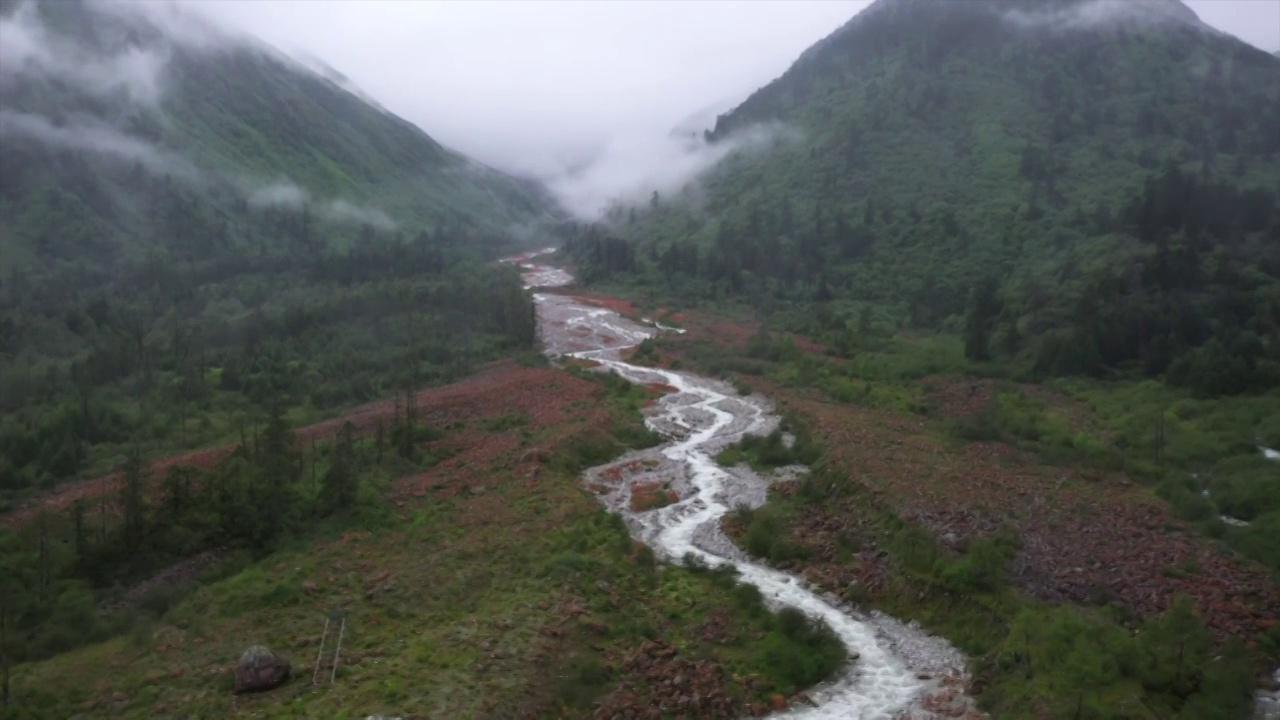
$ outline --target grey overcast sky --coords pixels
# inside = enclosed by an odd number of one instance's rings
[[[548,174],[559,168],[616,151],[623,138],[631,153],[661,155],[659,147],[635,139],[663,137],[672,126],[696,114],[713,117],[783,72],[801,52],[870,4],[869,0],[780,1],[531,1],[411,2],[407,0],[187,0],[183,3],[224,24],[243,29],[296,56],[309,53],[345,75],[385,107],[420,126],[439,141],[503,169]],[[1190,0],[1187,4],[1207,23],[1270,52],[1280,48],[1280,0]]]

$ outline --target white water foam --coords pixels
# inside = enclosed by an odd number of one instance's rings
[[[640,368],[613,359],[602,363],[633,382],[644,382],[655,375],[678,392],[662,398],[662,415],[650,424],[655,427],[676,426],[688,431],[685,439],[666,445],[660,452],[670,460],[684,465],[695,492],[673,505],[657,510],[653,522],[660,530],[646,539],[666,558],[678,562],[689,554],[712,568],[729,562],[736,565],[741,581],[755,585],[771,604],[794,607],[826,622],[858,660],[848,675],[812,694],[818,706],[791,711],[787,717],[822,719],[849,718],[867,719],[892,717],[926,689],[925,684],[881,645],[874,627],[853,617],[815,594],[792,575],[748,561],[739,553],[736,562],[701,547],[696,540],[709,525],[717,527],[721,518],[731,509],[733,476],[715,462],[707,447],[727,444],[768,421],[762,408],[753,405],[754,414],[743,428],[724,434],[737,420],[734,414],[721,408],[722,404],[739,407],[747,404],[710,387],[703,379],[672,371]]]
[[[856,659],[839,678],[808,693],[815,706],[788,710],[785,717],[812,720],[888,720],[910,710],[916,718],[935,717],[918,702],[938,685],[922,671],[964,676],[963,657],[945,641],[883,615],[863,616],[807,588],[800,579],[751,560],[724,537],[719,520],[736,505],[760,506],[765,500],[765,484],[750,471],[721,468],[713,459],[718,452],[747,433],[766,433],[779,423],[764,399],[739,397],[728,385],[689,373],[633,365],[620,360],[620,353],[653,335],[651,329],[632,322],[607,309],[585,306],[563,296],[535,294],[547,353],[594,360],[633,383],[665,383],[676,390],[662,397],[646,418],[647,424],[669,440],[657,448],[637,452],[588,472],[588,479],[598,479],[625,467],[659,466],[677,473],[681,499],[656,511],[632,512],[629,508],[629,488],[618,488],[606,504],[624,516],[633,533],[668,561],[679,563],[690,556],[711,567],[734,564],[742,581],[756,586],[771,607],[791,606],[827,623]],[[894,652],[906,648],[914,649],[912,668]]]

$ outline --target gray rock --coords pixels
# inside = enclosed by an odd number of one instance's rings
[[[236,666],[235,675],[234,692],[238,694],[267,691],[276,688],[288,680],[291,669],[290,663],[264,646],[252,646],[242,654]]]

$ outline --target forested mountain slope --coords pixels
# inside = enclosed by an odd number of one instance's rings
[[[83,261],[97,264],[155,252],[182,257],[208,256],[231,236],[273,231],[269,214],[292,215],[291,223],[334,221],[356,227],[449,229],[463,225],[496,234],[539,219],[549,207],[537,186],[505,176],[441,146],[417,128],[251,39],[229,36],[188,16],[125,9],[99,2],[28,2],[4,4],[4,69],[0,79],[0,205],[11,222],[4,227],[5,270]]]
[[[292,412],[290,419],[390,394],[413,383],[459,375],[474,362],[526,346],[533,340],[532,310],[516,276],[483,266],[521,237],[530,243],[558,213],[539,185],[498,173],[440,145],[418,129],[320,74],[249,38],[230,36],[165,4],[113,4],[88,0],[48,2],[0,2],[0,281],[0,502],[149,449],[229,438],[257,412]]]
[[[1280,60],[1204,25],[1177,0],[1106,2],[1102,0],[880,0],[803,54],[787,72],[718,120],[708,142],[732,142],[735,133],[758,126],[781,128],[770,147],[739,150],[680,197],[665,198],[629,221],[618,214],[611,223],[584,228],[570,248],[594,278],[619,272],[699,297],[737,296],[774,309],[820,301],[824,313],[803,312],[795,326],[839,346],[863,303],[875,308],[878,321],[968,332],[970,356],[1018,359],[1042,374],[1102,373],[1130,367],[1218,394],[1280,383],[1280,207]]]
[[[1144,593],[1171,577],[1188,589],[1212,586],[1221,575],[1192,579],[1154,547],[1186,542],[1221,551],[1267,585],[1280,567],[1280,465],[1258,448],[1280,445],[1280,59],[1207,27],[1177,0],[879,0],[800,57],[787,72],[720,118],[705,142],[735,147],[724,161],[684,189],[578,229],[566,248],[585,276],[635,300],[646,313],[685,313],[693,338],[701,326],[718,335],[701,347],[656,341],[646,354],[730,377],[741,386],[813,400],[805,414],[828,426],[827,483],[792,508],[791,525],[772,523],[739,535],[753,554],[791,560],[767,539],[795,539],[814,527],[815,575],[846,562],[821,554],[837,528],[867,527],[865,508],[884,498],[894,521],[923,542],[989,541],[1007,530],[1014,556],[1053,542],[1082,550],[1077,563],[1046,552],[1043,561],[1009,565],[1012,585],[1075,619],[1107,616],[1118,607],[1112,589],[1130,581]],[[1063,630],[1072,648],[1053,651],[1024,635],[1038,609],[986,625],[1008,597],[1002,589],[970,589],[929,599],[929,589],[909,593],[898,606],[957,642],[978,625],[983,641],[965,646],[976,661],[980,701],[998,717],[1249,717],[1248,668],[1190,685],[1138,679],[1120,646],[1108,643],[1078,666],[1088,633]],[[1064,578],[1101,567],[1107,579],[1065,602],[1013,568],[1041,571],[1061,560]],[[1230,633],[1255,653],[1253,673],[1270,689],[1280,636],[1268,628]],[[1047,492],[1081,477],[1080,496],[1123,495],[1108,512],[1044,500]],[[939,568],[933,559],[914,560],[914,538],[884,587],[897,588]],[[1148,545],[1124,530],[1102,537],[1139,508],[1153,537]],[[1103,558],[1112,553],[1163,559],[1147,568],[1121,571]],[[992,496],[969,505],[974,489],[1008,471]],[[1153,610],[1132,605],[1111,617],[1122,627]],[[1013,645],[1050,658],[1049,662],[1009,660]],[[891,462],[875,462],[880,447],[910,448]],[[784,518],[791,499],[778,492],[769,504]],[[1046,505],[1061,510],[1061,521],[1032,518]],[[934,451],[911,441],[914,431],[941,442]],[[931,455],[946,466],[934,472],[916,463]],[[744,351],[733,348],[733,331],[750,335]],[[843,494],[853,498],[844,512],[831,512]],[[868,592],[868,605],[895,596]],[[1228,582],[1232,599],[1251,594]],[[1007,633],[1012,645],[984,644]],[[1222,694],[1192,697],[1214,684]],[[1000,467],[976,468],[979,455]],[[1100,669],[1085,679],[1073,667]],[[965,562],[981,555],[970,543]]]

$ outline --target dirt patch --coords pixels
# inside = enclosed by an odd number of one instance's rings
[[[158,591],[170,590],[184,586],[191,587],[197,582],[201,574],[224,559],[228,552],[227,547],[209,551],[167,567],[133,586],[115,602],[103,605],[103,611],[111,612],[136,607],[150,595]]]
[[[974,415],[988,408],[997,395],[998,389],[997,383],[991,379],[971,378],[960,378],[952,376],[931,376],[920,379],[920,384],[926,388],[925,400],[938,415],[948,418],[962,418]]]
[[[530,428],[561,428],[557,432],[569,433],[568,421],[577,414],[591,415],[598,386],[554,369],[523,367],[509,360],[485,366],[480,372],[458,383],[419,392],[416,400],[419,414],[428,424],[443,427],[462,422],[463,428],[452,431],[438,446],[456,454],[427,474],[406,478],[395,485],[402,494],[429,486],[448,476],[450,471],[470,470],[488,458],[504,456],[520,446],[519,432],[486,433],[466,425],[475,420],[525,414]],[[0,527],[20,525],[35,517],[42,510],[65,511],[76,502],[118,492],[122,475],[118,470],[102,476],[66,483],[28,505],[0,517]],[[349,421],[356,427],[358,435],[371,435],[380,423],[387,427],[395,416],[397,404],[393,399],[360,406],[336,418],[294,430],[301,447],[331,438]],[[234,451],[234,444],[152,459],[147,465],[154,493],[171,466],[188,466],[200,469],[211,468]]]
[[[896,510],[898,514],[921,525],[946,544],[957,548],[968,540],[1006,529],[1017,533],[1022,546],[1010,569],[1018,586],[1046,600],[1083,603],[1116,602],[1145,617],[1165,610],[1177,594],[1189,595],[1219,638],[1236,637],[1250,644],[1275,623],[1280,612],[1280,594],[1265,570],[1229,555],[1172,515],[1167,506],[1120,473],[1087,472],[1042,464],[1036,458],[1006,444],[986,441],[950,448],[925,420],[831,402],[815,394],[753,378],[753,385],[787,409],[797,410],[814,421],[814,432],[827,446],[829,464]],[[804,573],[837,592],[854,580],[875,589],[888,576],[875,550],[876,537],[858,524],[858,508],[827,504],[800,520],[796,532],[807,545],[819,548],[818,562],[806,564]],[[866,543],[846,568],[835,562],[837,545],[854,537]],[[970,396],[961,384],[952,383],[950,413],[968,412]]]
[[[636,483],[631,490],[630,509],[635,512],[640,512],[660,508],[679,501],[679,494],[661,482],[654,481],[646,483]]]
[[[736,717],[752,709],[741,707],[727,695],[725,689],[727,672],[720,664],[710,660],[691,661],[680,657],[677,649],[664,643],[647,640],[621,664],[622,679],[619,687],[601,701],[593,717],[597,720],[612,720],[616,718],[631,720],[657,720],[668,717],[725,718]]]
[[[917,382],[925,391],[925,399],[934,413],[940,417],[950,419],[970,417],[990,407],[1003,388],[1019,390],[1030,398],[1042,403],[1067,422],[1073,430],[1095,430],[1096,425],[1087,406],[1076,399],[1057,391],[1030,383],[1011,384],[991,379],[948,375],[933,375],[920,378]]]
[[[935,420],[836,402],[816,390],[783,386],[753,375],[751,387],[774,400],[781,412],[794,411],[812,419],[814,432],[827,448],[829,466],[904,518],[923,526],[945,545],[960,550],[971,539],[1004,530],[1017,534],[1022,546],[1010,569],[1014,580],[1023,589],[1046,600],[1085,603],[1115,602],[1145,617],[1164,611],[1178,593],[1189,595],[1219,639],[1235,637],[1250,645],[1280,618],[1280,594],[1268,574],[1257,565],[1237,559],[1174,517],[1163,502],[1121,473],[1046,465],[1034,456],[1002,442],[975,442],[956,447],[942,438]],[[794,540],[814,550],[811,560],[783,564],[828,590],[842,595],[852,582],[874,592],[893,574],[876,531],[859,525],[866,512],[855,504],[825,503],[796,519]],[[990,407],[1001,388],[997,380],[939,375],[919,380],[938,417],[963,418]],[[666,352],[679,358],[685,344],[715,343],[743,347],[755,332],[754,323],[724,321],[689,313],[688,334],[668,344]],[[1080,430],[1097,426],[1085,404],[1047,388],[1022,383],[1016,387]],[[726,517],[726,532],[738,538],[743,533]],[[776,486],[778,492],[795,492],[795,486]]]

